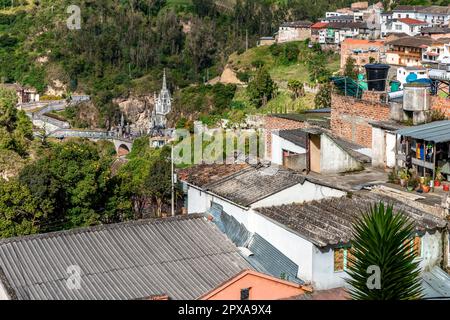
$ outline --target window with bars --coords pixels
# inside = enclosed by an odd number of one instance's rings
[[[336,272],[340,272],[347,271],[352,265],[352,261],[353,257],[351,248],[338,248],[334,249],[334,271]]]
[[[334,249],[334,272],[343,272],[348,270],[352,266],[352,262],[354,258],[351,247],[345,248],[338,248]],[[414,252],[417,258],[422,257],[422,238],[418,236],[414,237],[416,238],[410,240],[409,244],[411,252]]]

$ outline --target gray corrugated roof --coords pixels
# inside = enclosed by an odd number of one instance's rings
[[[446,142],[450,141],[450,120],[445,120],[443,121],[439,121],[417,126],[407,128],[403,129],[397,131],[397,134],[404,136],[436,143]]]
[[[297,278],[299,266],[291,260],[275,247],[257,233],[253,233],[248,231],[243,224],[239,223],[234,217],[226,213],[219,205],[214,204],[208,212],[213,217],[213,221],[223,233],[225,233],[228,237],[236,246],[246,248],[252,252],[251,256],[244,258],[258,271],[279,278],[283,277],[283,279],[297,283],[304,284],[302,280]]]
[[[251,167],[240,172],[234,175],[218,181],[207,186],[206,189],[239,205],[246,207],[281,191],[298,184],[305,182],[305,177],[297,172],[280,167],[275,167],[260,166],[258,167]]]
[[[285,130],[279,131],[278,135],[282,138],[293,143],[298,146],[303,147],[301,148],[306,148],[307,134],[304,130],[300,129],[295,129],[293,130]]]
[[[423,279],[422,284],[424,291],[425,298],[430,299],[441,299],[446,298],[444,299],[450,300],[450,276],[439,267],[434,267],[433,269],[423,274],[422,279]]]
[[[109,299],[113,300],[132,299],[166,294],[172,299],[195,299],[216,287],[245,269],[252,269],[251,265],[241,256],[236,246],[213,225],[200,216],[194,216],[142,221],[45,234],[4,240],[0,241],[0,277],[14,292],[17,299],[36,300],[64,300],[75,299],[98,300]],[[66,269],[72,265],[77,265],[82,269],[81,290],[70,290],[67,285],[68,274]]]
[[[418,231],[433,230],[445,228],[447,224],[445,220],[414,208],[392,198],[377,195],[369,193],[355,195],[351,198],[336,198],[310,202],[302,204],[285,205],[276,207],[264,208],[258,208],[256,211],[293,231],[321,248],[331,245],[345,244],[350,242],[352,238],[352,223],[360,216],[361,212],[367,212],[370,206],[382,200],[383,201],[394,205],[394,210],[404,212],[415,224]]]

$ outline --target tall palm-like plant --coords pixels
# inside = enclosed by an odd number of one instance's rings
[[[413,300],[422,298],[422,291],[419,264],[414,251],[411,247],[411,239],[414,234],[414,227],[410,220],[401,212],[394,213],[393,207],[380,203],[371,207],[369,212],[364,214],[353,224],[354,234],[354,240],[352,244],[352,253],[349,258],[350,265],[347,274],[351,277],[346,281],[350,286],[349,293],[354,300]]]

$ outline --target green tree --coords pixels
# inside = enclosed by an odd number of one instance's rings
[[[310,81],[316,83],[320,83],[327,82],[330,75],[330,73],[327,68],[327,59],[325,55],[323,53],[321,54],[313,53],[315,54],[310,54],[310,55],[307,61],[307,66],[309,73],[310,77]]]
[[[34,197],[30,192],[27,187],[14,180],[9,182],[0,179],[0,238],[4,238],[34,234],[41,231],[48,213],[51,211],[51,207],[48,202],[42,199]]]
[[[266,68],[262,68],[257,71],[257,73],[255,77],[250,83],[247,89],[249,95],[252,103],[258,108],[264,105],[276,95],[278,89],[276,84],[275,84]]]
[[[23,157],[27,155],[28,147],[31,140],[33,139],[32,126],[31,122],[23,111],[19,111],[16,107],[17,99],[16,93],[12,90],[0,88],[0,149],[9,150],[16,152]]]
[[[415,231],[413,223],[401,212],[394,213],[393,207],[381,203],[372,207],[368,213],[364,213],[353,225],[354,233],[354,241],[352,241],[352,255],[348,272],[350,289],[350,293],[353,299],[358,300],[413,300],[422,298],[422,292],[419,262],[411,244]]]
[[[316,108],[331,108],[332,97],[331,92],[332,94],[332,85],[328,83],[326,84],[320,85],[320,88],[318,92],[315,97],[314,102]]]
[[[304,89],[304,85],[301,81],[297,80],[289,80],[288,83],[288,89],[293,92],[294,98],[297,99],[305,95]]]
[[[356,80],[358,76],[358,69],[355,63],[356,63],[355,59],[354,59],[350,56],[349,56],[346,61],[346,63],[344,69],[344,76],[348,77],[352,79]]]

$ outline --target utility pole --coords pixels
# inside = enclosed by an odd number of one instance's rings
[[[171,148],[171,211],[173,218],[175,215],[175,185],[174,166],[174,147],[172,143]]]
[[[248,51],[249,47],[249,40],[248,33],[248,29],[246,29],[246,51]]]

